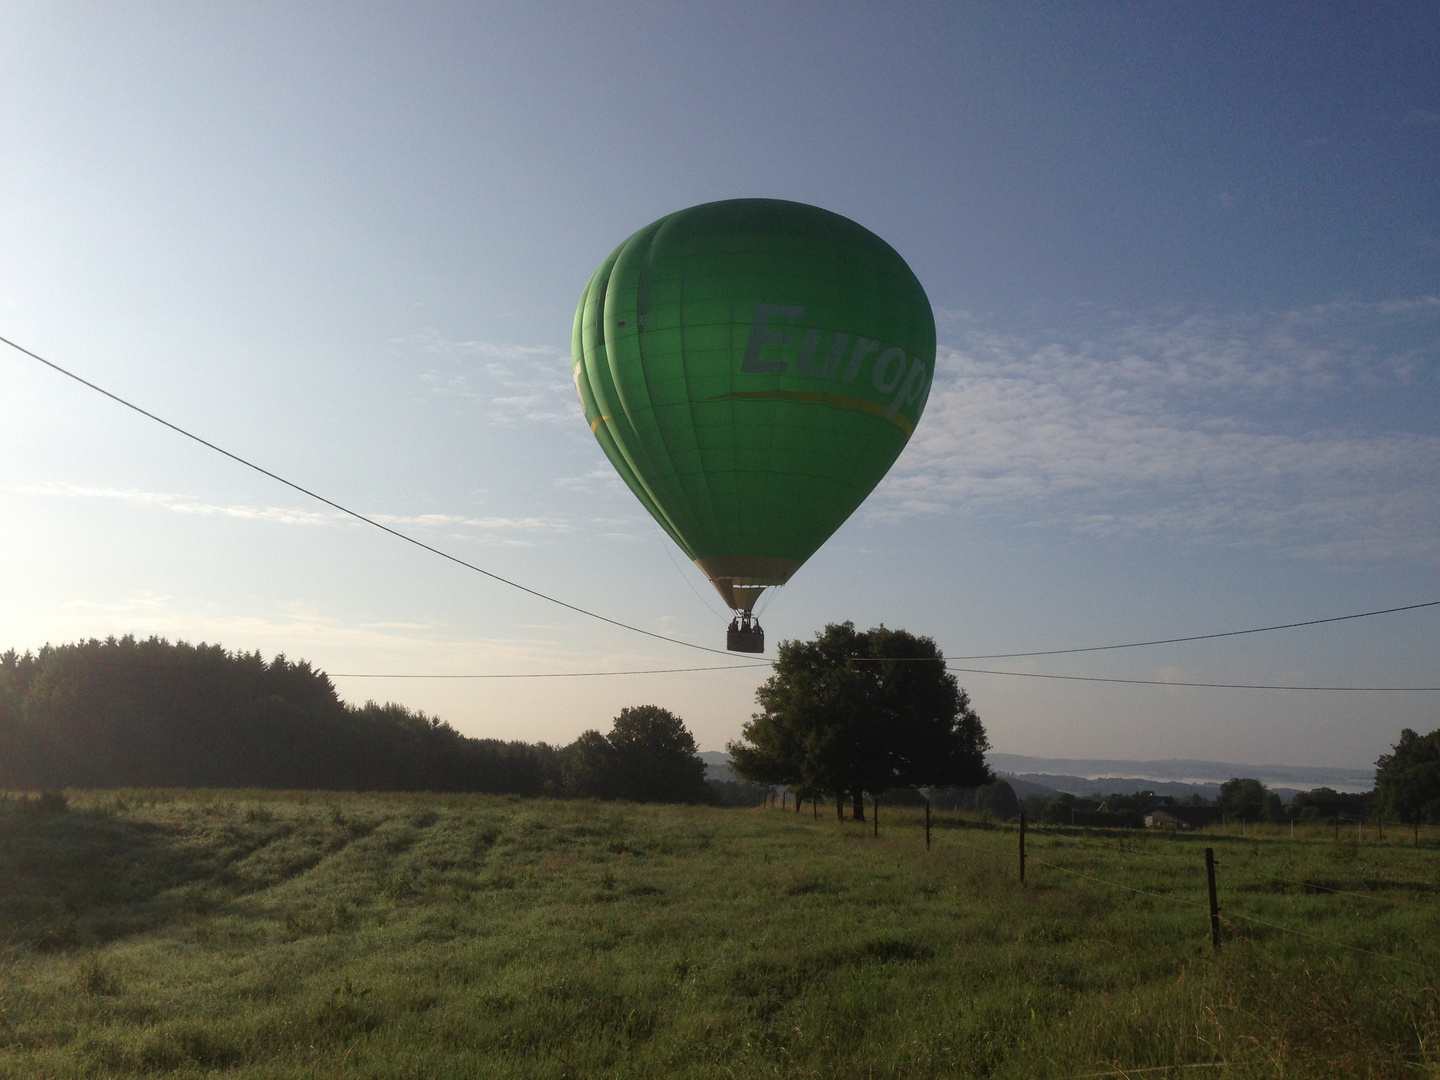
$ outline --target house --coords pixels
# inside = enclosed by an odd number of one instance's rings
[[[1145,815],[1144,821],[1147,828],[1169,829],[1179,831],[1223,823],[1224,815],[1220,808],[1212,806],[1172,806],[1157,807]]]

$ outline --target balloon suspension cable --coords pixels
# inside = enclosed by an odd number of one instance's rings
[[[779,589],[783,586],[771,586],[757,605],[758,610],[754,611],[757,618],[765,612],[778,594]]]

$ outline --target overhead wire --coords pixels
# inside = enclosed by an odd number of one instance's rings
[[[1387,692],[1440,692],[1440,686],[1343,686],[1218,683],[1172,680],[1154,680],[1007,671],[952,666],[946,661],[947,668],[952,671],[1013,677],[1101,683],[1174,687],[1302,691]]]
[[[1239,636],[1332,623],[1380,615],[1440,606],[1440,600],[1432,601],[1325,618],[1239,630],[1099,646],[992,654],[976,654],[950,657],[954,660],[976,660],[1033,657],[1138,648]]]
[[[589,671],[567,672],[447,674],[405,673],[361,673],[325,672],[332,678],[411,679],[524,679],[596,677],[722,671],[771,666],[769,662],[750,662],[711,666],[615,671]]]
[[[94,383],[2,335],[0,342],[123,406],[215,452],[354,519],[501,584],[598,621],[654,639],[717,655],[728,656],[730,651],[702,645],[646,629],[595,612],[497,574],[371,518],[222,447]],[[1325,618],[1215,633],[1098,646],[992,654],[970,654],[950,657],[950,661],[1060,655],[1126,649],[1239,636],[1331,623],[1438,606],[1439,600]],[[949,669],[965,673],[1089,682],[1180,687],[1265,690],[1377,692],[1440,692],[1440,687],[1375,687],[1213,683],[1081,676],[954,667],[948,660]],[[625,673],[598,672],[532,673],[504,677],[528,678],[600,676]],[[344,677],[496,678],[500,675],[456,676],[432,675],[363,675],[356,673]],[[653,669],[632,674],[648,674],[680,669]],[[726,665],[749,668],[755,664]]]
[[[565,601],[485,569],[424,542],[326,497],[211,442],[161,417],[53,362],[1,335],[0,341],[57,372],[141,415],[213,451],[359,521],[492,580],[571,611],[644,636],[693,649],[728,656],[727,650],[712,648],[638,627]]]

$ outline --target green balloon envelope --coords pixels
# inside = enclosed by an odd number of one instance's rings
[[[937,349],[934,319],[925,291],[901,257],[881,239],[855,222],[817,207],[781,200],[743,199],[703,204],[668,215],[629,237],[598,268],[580,298],[573,330],[574,377],[587,421],[611,463],[644,506],[713,583],[732,609],[748,611],[763,588],[784,583],[856,509],[894,463],[916,426],[928,397]]]

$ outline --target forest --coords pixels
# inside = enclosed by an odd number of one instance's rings
[[[326,674],[309,664],[206,645],[127,636],[0,654],[0,787],[11,789],[106,788],[240,788],[460,792],[523,795],[586,795],[681,802],[760,801],[758,793],[707,788],[693,739],[677,717],[652,705],[624,710],[609,737],[589,730],[568,747],[467,737],[437,718],[391,703],[346,704]]]

